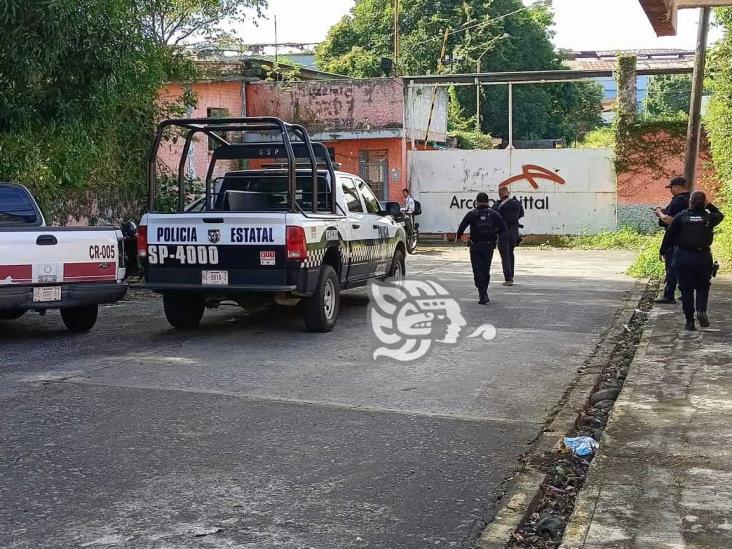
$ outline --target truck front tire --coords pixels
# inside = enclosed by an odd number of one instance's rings
[[[318,284],[313,295],[303,300],[302,304],[305,324],[308,331],[324,333],[332,330],[336,323],[340,305],[340,288],[336,272],[330,265],[324,265],[321,270]]]
[[[205,307],[203,300],[194,295],[186,294],[164,294],[163,298],[164,312],[169,323],[176,329],[194,329],[199,325],[203,315]]]
[[[400,250],[396,250],[394,254],[390,270],[385,280],[393,282],[401,282],[405,279],[406,273],[405,258],[404,253]]]
[[[80,333],[87,332],[93,328],[97,320],[98,314],[98,305],[92,305],[88,306],[63,308],[60,311],[63,322],[69,331],[76,333]]]

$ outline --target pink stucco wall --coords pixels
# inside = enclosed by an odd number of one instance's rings
[[[190,115],[191,118],[206,118],[208,108],[226,109],[231,117],[241,116],[243,112],[243,94],[241,81],[231,81],[229,82],[198,82],[190,85],[192,91],[196,96],[198,100],[197,104]],[[197,177],[204,178],[206,174],[211,156],[208,147],[208,138],[201,134],[195,137],[189,156],[189,161],[193,168]],[[161,146],[159,158],[173,174],[177,174],[178,165],[183,145],[182,139],[176,142]],[[162,88],[159,97],[161,101],[168,101],[180,98],[184,90],[181,84],[169,84]],[[232,162],[217,162],[215,177],[232,168]]]
[[[382,79],[315,81],[289,84],[285,86],[277,83],[260,82],[252,83],[247,86],[247,112],[251,115],[261,115],[266,114],[304,125],[311,133],[333,130],[344,131],[385,129],[400,129],[404,127],[403,84],[399,79],[382,78]]]
[[[226,108],[230,116],[274,116],[304,125],[311,133],[333,131],[345,132],[361,130],[403,129],[403,82],[395,79],[362,80],[295,83],[287,86],[267,82],[244,83],[240,81],[222,82],[201,82],[190,85],[197,98],[197,104],[190,117],[206,117],[208,108]],[[325,145],[334,149],[337,162],[341,163],[344,171],[359,175],[359,153],[366,151],[385,151],[388,157],[389,177],[388,183],[389,199],[401,201],[401,191],[407,181],[406,142],[402,137],[375,138],[362,133],[363,137],[355,139],[336,139],[323,141]],[[211,158],[206,137],[200,136],[195,139],[189,158],[188,169],[193,168],[196,177],[204,179]],[[180,139],[162,146],[158,157],[172,174],[176,175],[184,141]],[[169,84],[161,90],[160,101],[173,101],[180,98],[184,90],[181,84]],[[238,166],[229,162],[219,162],[214,177]],[[246,96],[246,109],[242,103]]]

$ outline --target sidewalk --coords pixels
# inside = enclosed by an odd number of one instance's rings
[[[732,278],[714,280],[709,314],[712,328],[692,332],[685,332],[680,306],[654,309],[622,392],[616,403],[586,483],[578,499],[575,512],[565,534],[563,548],[660,547],[719,548],[732,547]]]

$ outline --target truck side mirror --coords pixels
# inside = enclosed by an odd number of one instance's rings
[[[401,207],[399,202],[387,202],[385,206],[385,215],[395,217],[401,216]]]

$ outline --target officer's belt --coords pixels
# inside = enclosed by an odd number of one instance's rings
[[[678,248],[686,251],[699,252],[705,252],[710,251],[711,248],[709,247],[688,248],[680,247],[682,246],[677,246]]]

